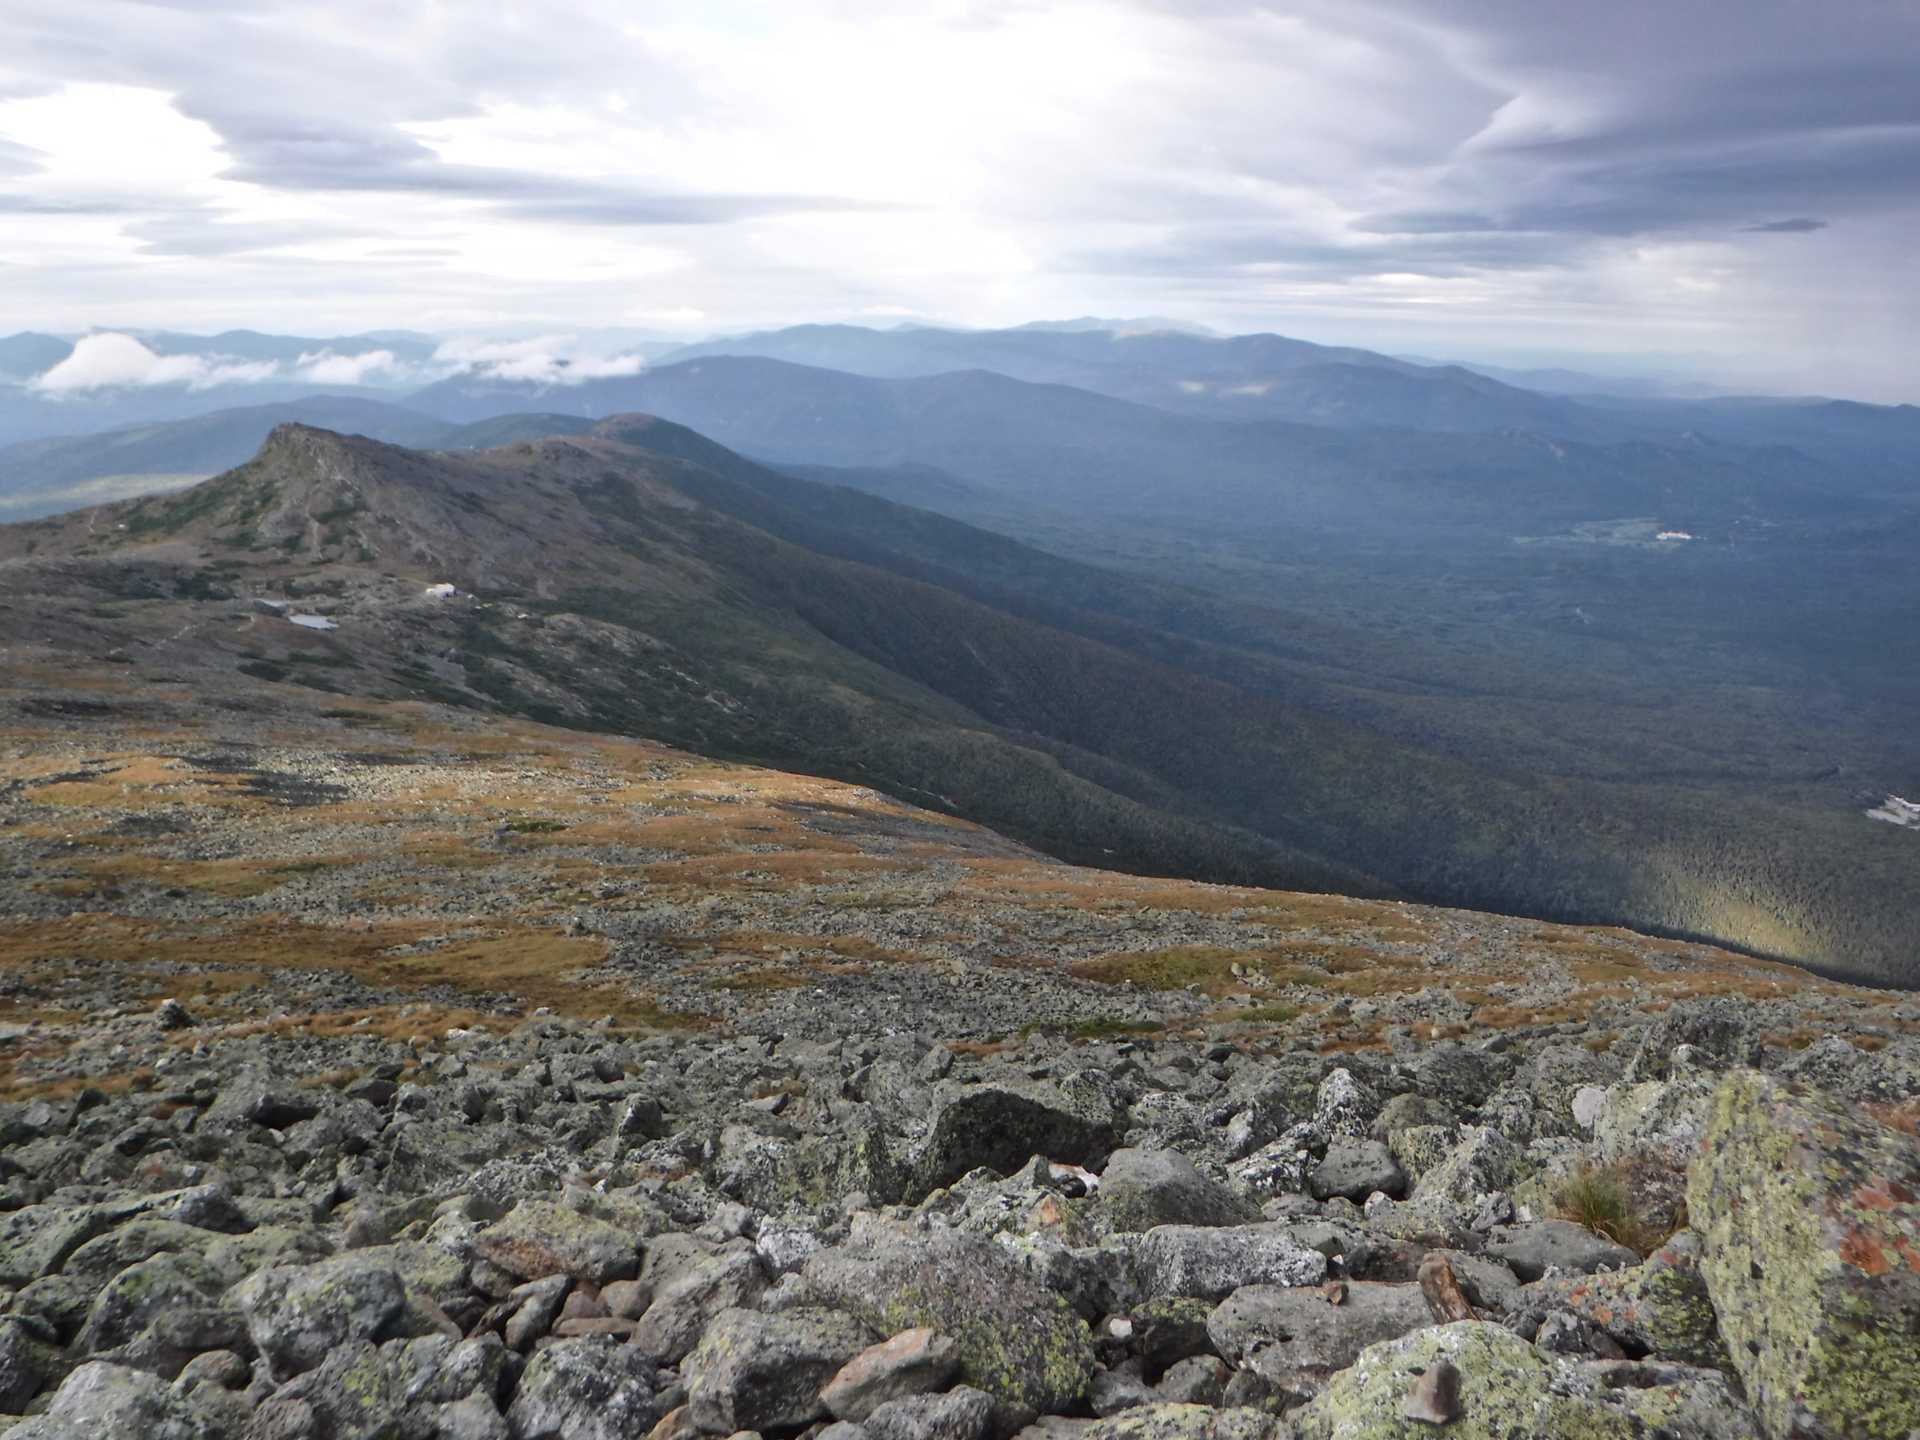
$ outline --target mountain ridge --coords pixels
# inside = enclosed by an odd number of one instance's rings
[[[1217,596],[1090,568],[865,493],[783,477],[664,419],[629,416],[580,434],[480,452],[427,454],[296,426],[281,427],[250,464],[187,492],[0,530],[0,587],[38,606],[37,631],[62,634],[77,654],[113,645],[136,654],[178,630],[203,635],[195,663],[341,694],[438,699],[473,709],[672,741],[707,753],[835,775],[979,819],[1065,857],[1162,873],[1424,896],[1485,908],[1636,923],[1865,974],[1902,975],[1890,938],[1899,888],[1880,876],[1904,837],[1867,824],[1874,847],[1794,845],[1776,817],[1742,836],[1737,861],[1713,857],[1727,837],[1684,791],[1539,774],[1451,754],[1345,714],[1334,676],[1286,655],[1284,615],[1247,612]],[[340,628],[317,636],[267,617],[228,635],[205,621],[241,593],[317,604]],[[1762,908],[1726,892],[1724,872],[1731,863],[1773,899]],[[470,594],[452,605],[422,593],[443,580]]]

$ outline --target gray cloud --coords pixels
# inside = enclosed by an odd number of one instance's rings
[[[671,254],[672,279],[622,305],[719,310],[739,325],[882,307],[987,320],[970,308],[1019,296],[1030,311],[1147,309],[1188,296],[1216,323],[1285,325],[1298,287],[1365,289],[1385,273],[1476,284],[1474,308],[1448,312],[1467,338],[1534,325],[1565,333],[1587,304],[1594,326],[1644,325],[1649,345],[1697,335],[1735,355],[1768,345],[1815,360],[1841,344],[1829,319],[1838,306],[1859,317],[1846,342],[1904,384],[1904,336],[1920,318],[1906,239],[1920,218],[1920,14],[1910,4],[1863,0],[1814,10],[1802,0],[1677,4],[1661,0],[1117,0],[1054,69],[986,76],[969,111],[937,117],[981,138],[953,180],[953,214],[915,212],[926,191],[891,194],[886,140],[928,118],[875,74],[871,129],[828,136],[851,163],[876,150],[876,185],[785,183],[778,167],[741,169],[771,182],[733,185],[682,159],[730,130],[724,157],[804,143],[812,101],[767,99],[761,63],[805,69],[810,56],[757,54],[765,31],[796,16],[875,31],[923,8],[893,0],[661,1],[559,0],[540,13],[338,0],[322,25],[304,0],[13,0],[0,10],[0,97],[102,83],[158,90],[218,139],[230,181],[268,195],[272,206],[47,185],[40,155],[0,138],[0,225],[116,219],[135,250],[182,276],[245,274],[247,286],[318,318],[344,295],[393,308],[362,323],[418,323],[546,306],[525,318],[563,326],[601,319],[608,291],[591,269],[508,285],[496,273],[460,271],[504,218],[599,254],[643,230]],[[466,149],[435,150],[438,128],[498,112],[594,114],[611,101],[628,149],[595,155],[600,174]],[[1052,0],[985,0],[939,6],[937,56],[1063,17]],[[104,251],[70,264],[48,249],[41,287],[82,286],[74,307],[155,293],[158,266],[104,280]],[[301,244],[372,236],[378,251],[315,262]],[[1112,62],[1127,78],[1113,97],[1078,82]],[[796,247],[841,214],[872,224],[873,241],[852,226]],[[331,226],[278,219],[301,208],[341,212]],[[673,32],[709,28],[710,50],[681,47]],[[965,267],[996,250],[1010,258],[999,276]],[[1150,43],[1112,60],[1105,47],[1138,32]],[[794,175],[856,174],[859,167],[793,164]]]

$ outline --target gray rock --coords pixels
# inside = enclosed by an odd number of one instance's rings
[[[632,1277],[639,1267],[639,1250],[632,1237],[615,1225],[549,1201],[523,1200],[506,1216],[474,1237],[473,1245],[478,1254],[507,1272],[526,1280],[559,1273],[597,1285]]]
[[[1309,1191],[1317,1200],[1339,1196],[1359,1201],[1378,1191],[1397,1198],[1405,1194],[1407,1178],[1387,1144],[1369,1139],[1363,1140],[1341,1136],[1330,1141],[1324,1158],[1309,1177]]]
[[[1418,1286],[1355,1281],[1339,1287],[1340,1303],[1334,1304],[1320,1288],[1245,1287],[1226,1299],[1209,1317],[1208,1332],[1219,1354],[1234,1365],[1255,1371],[1286,1394],[1302,1401],[1317,1393],[1333,1374],[1350,1366],[1367,1347],[1429,1326],[1433,1319]]]
[[[238,1428],[223,1423],[220,1413],[198,1406],[150,1373],[93,1361],[74,1370],[61,1385],[43,1415],[25,1421],[7,1432],[11,1440],[113,1440],[124,1436],[131,1440],[237,1440]]]
[[[573,1281],[563,1274],[554,1274],[520,1285],[509,1292],[506,1303],[512,1307],[502,1331],[506,1345],[517,1351],[525,1351],[537,1340],[548,1333],[559,1315]]]
[[[1089,1387],[1088,1404],[1096,1416],[1106,1417],[1137,1406],[1159,1403],[1160,1398],[1144,1380],[1137,1361],[1130,1361],[1116,1368],[1096,1370]]]
[[[1641,1032],[1640,1042],[1624,1076],[1631,1083],[1668,1078],[1688,1070],[1715,1070],[1757,1066],[1764,1056],[1762,1029],[1750,1001],[1722,995],[1676,1002]]]
[[[883,1243],[827,1250],[809,1259],[802,1273],[807,1290],[821,1302],[848,1311],[880,1335],[924,1326],[951,1338],[960,1354],[963,1379],[1016,1411],[1037,1414],[1064,1411],[1084,1394],[1094,1368],[1093,1345],[1086,1325],[1060,1297],[1043,1288],[1000,1246],[970,1235],[901,1236]]]
[[[1442,1160],[1422,1175],[1409,1198],[1416,1204],[1433,1203],[1474,1206],[1487,1194],[1512,1188],[1520,1156],[1518,1148],[1499,1131],[1486,1127],[1468,1127]]]
[[[740,1430],[792,1429],[827,1415],[821,1389],[855,1356],[869,1346],[872,1336],[867,1328],[851,1316],[827,1309],[798,1309],[771,1315],[733,1308],[718,1315],[681,1368],[688,1385],[689,1416],[696,1427],[711,1435],[729,1435]]]
[[[513,1440],[626,1440],[647,1434],[666,1411],[654,1389],[654,1369],[645,1354],[602,1337],[560,1340],[538,1351],[527,1364],[505,1416]]]
[[[1154,1385],[1154,1391],[1160,1403],[1216,1406],[1221,1403],[1232,1371],[1223,1360],[1211,1355],[1192,1355],[1171,1365]]]
[[[1524,1281],[1539,1280],[1550,1267],[1565,1271],[1590,1274],[1602,1269],[1615,1270],[1638,1266],[1640,1255],[1569,1220],[1549,1219],[1520,1225],[1495,1227],[1488,1234],[1484,1253],[1491,1259],[1504,1264]]]
[[[1234,1182],[1249,1194],[1258,1197],[1305,1193],[1320,1152],[1325,1149],[1326,1137],[1310,1122],[1302,1122],[1286,1130],[1282,1135],[1232,1163],[1227,1169]]]
[[[652,1287],[653,1298],[632,1335],[636,1347],[667,1363],[679,1361],[693,1348],[711,1321],[725,1310],[751,1305],[768,1287],[768,1277],[751,1242],[739,1239],[717,1247],[689,1236],[664,1236],[650,1249],[641,1282]]]
[[[1300,1243],[1294,1231],[1283,1223],[1231,1227],[1162,1226],[1131,1239],[1127,1252],[1135,1284],[1142,1297],[1183,1296],[1217,1301],[1246,1285],[1317,1285],[1327,1274],[1327,1256]]]
[[[1298,1440],[1410,1440],[1429,1433],[1462,1439],[1521,1436],[1536,1440],[1754,1440],[1752,1419],[1718,1373],[1673,1367],[1592,1367],[1545,1354],[1501,1325],[1466,1321],[1426,1328],[1366,1349],[1354,1365],[1334,1376],[1310,1403],[1288,1416]],[[1432,1410],[1457,1417],[1436,1431],[1406,1416],[1420,1379],[1445,1363],[1459,1376],[1452,1403]]]
[[[833,1376],[821,1391],[821,1400],[831,1414],[840,1420],[861,1421],[881,1405],[903,1397],[937,1391],[949,1384],[959,1372],[961,1360],[952,1341],[927,1328],[905,1330],[855,1356]]]
[[[1335,1137],[1362,1139],[1368,1136],[1374,1119],[1380,1108],[1379,1097],[1343,1067],[1330,1072],[1322,1081],[1317,1091],[1313,1122],[1316,1129],[1331,1139]]]
[[[318,1367],[332,1350],[351,1341],[379,1342],[399,1332],[408,1310],[405,1284],[396,1271],[363,1258],[371,1252],[352,1252],[313,1265],[269,1268],[257,1272],[232,1291],[229,1298],[244,1316],[252,1342],[278,1377],[294,1375]]]
[[[1204,1175],[1189,1159],[1175,1151],[1122,1149],[1113,1152],[1101,1177],[1096,1211],[1108,1228],[1118,1231],[1145,1231],[1164,1224],[1219,1226],[1250,1223],[1258,1218],[1255,1208]]]
[[[872,1440],[985,1440],[997,1427],[997,1406],[993,1397],[981,1391],[963,1386],[943,1394],[905,1397],[883,1404],[862,1423]]]
[[[485,1395],[476,1393],[441,1406],[434,1414],[433,1440],[516,1440],[507,1422],[493,1401]]]
[[[53,1369],[57,1357],[55,1348],[18,1317],[0,1317],[0,1413],[17,1414],[24,1412],[29,1402],[40,1393]]]
[[[74,1343],[77,1352],[91,1354],[124,1349],[121,1359],[171,1379],[199,1351],[246,1344],[248,1328],[241,1314],[221,1301],[222,1282],[209,1263],[194,1255],[163,1253],[128,1267],[106,1284],[98,1294]]]
[[[926,1137],[912,1158],[917,1182],[922,1191],[948,1185],[975,1168],[989,1168],[1007,1175],[1033,1156],[1091,1167],[1104,1164],[1121,1138],[1123,1121],[1106,1078],[1089,1072],[1076,1072],[1055,1084],[1009,1079],[970,1085],[945,1080],[935,1087],[935,1101]]]
[[[1156,1404],[1133,1408],[1093,1423],[1080,1432],[1079,1440],[1281,1440],[1281,1424],[1271,1415],[1255,1409],[1235,1407],[1219,1408],[1181,1404]]]

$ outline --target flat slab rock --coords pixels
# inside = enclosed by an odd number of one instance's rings
[[[1367,1347],[1429,1326],[1433,1320],[1419,1286],[1355,1281],[1332,1289],[1341,1298],[1334,1304],[1323,1287],[1248,1286],[1234,1293],[1209,1315],[1207,1330],[1219,1354],[1235,1366],[1250,1370],[1289,1393],[1304,1398],[1316,1393],[1332,1374],[1352,1364]]]

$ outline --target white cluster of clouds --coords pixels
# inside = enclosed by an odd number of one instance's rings
[[[439,345],[432,362],[444,374],[470,374],[484,378],[556,386],[579,384],[591,380],[636,375],[647,367],[644,357],[630,352],[597,354],[581,348],[577,336],[549,335],[518,340],[454,339]]]
[[[68,356],[29,382],[28,388],[46,396],[76,395],[111,389],[176,387],[196,391],[277,381],[342,386],[401,384],[421,377],[417,368],[403,364],[389,349],[342,355],[329,350],[301,354],[296,361],[254,360],[209,353],[159,353],[135,335],[103,331],[80,338]]]
[[[30,382],[30,389],[49,395],[73,394],[111,388],[177,386],[198,391],[223,385],[257,383],[275,378],[282,369],[276,361],[252,362],[225,357],[186,354],[160,355],[131,334],[103,333],[82,337],[70,355]]]
[[[634,375],[646,368],[645,357],[630,351],[598,349],[574,335],[558,334],[522,339],[462,338],[444,341],[426,361],[409,362],[385,347],[347,352],[326,348],[303,352],[292,360],[252,360],[212,353],[160,353],[134,334],[101,331],[79,339],[70,355],[27,383],[30,390],[49,397],[71,396],[115,389],[181,388],[196,391],[273,382],[331,387],[408,388],[459,375],[560,387],[598,379]]]

